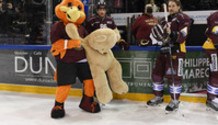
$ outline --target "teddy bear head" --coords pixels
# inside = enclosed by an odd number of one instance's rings
[[[55,11],[56,16],[66,24],[71,23],[78,24],[78,25],[83,23],[86,17],[84,11],[84,6],[82,2],[78,0],[62,0],[62,2],[56,6]]]
[[[119,39],[119,37],[117,37],[117,33],[113,30],[108,28],[103,28],[105,29],[100,29],[96,30],[89,35],[85,38],[85,41],[87,41],[88,45],[95,50],[96,50],[101,54],[105,54],[109,52],[107,51],[110,51],[112,47],[114,47],[116,43]]]

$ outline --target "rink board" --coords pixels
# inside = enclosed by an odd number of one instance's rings
[[[0,58],[1,60],[0,64],[1,68],[0,73],[0,90],[13,91],[28,92],[32,93],[55,94],[56,83],[53,79],[56,63],[54,58],[49,51],[50,46],[14,46],[2,45],[0,48]],[[152,88],[151,73],[156,57],[159,52],[159,47],[149,47],[145,48],[141,47],[131,46],[130,51],[120,51],[115,47],[113,50],[115,56],[121,64],[123,69],[123,78],[129,86],[129,93],[121,96],[114,94],[115,98],[120,99],[125,98],[133,100],[145,101],[148,99],[153,97],[152,92]],[[196,97],[196,94],[191,93],[205,92],[207,83],[209,71],[209,61],[204,50],[200,47],[188,47],[187,57],[184,63],[183,90],[182,91],[186,95],[184,99],[192,98],[188,100],[194,101],[193,97]],[[82,92],[81,89],[82,85],[77,79],[77,83],[73,85],[72,90],[70,95],[75,96],[81,96]],[[167,96],[169,93],[168,86],[168,82],[166,79],[164,89]],[[205,96],[201,97],[203,95],[199,93],[198,101],[203,102],[205,101]],[[188,92],[188,95],[191,97],[186,97]]]

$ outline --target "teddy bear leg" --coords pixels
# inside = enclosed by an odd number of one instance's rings
[[[52,118],[61,118],[65,116],[64,103],[67,98],[68,95],[71,87],[71,85],[65,85],[63,86],[58,86],[56,90],[56,98],[54,107],[52,108],[51,115]]]
[[[118,94],[124,94],[128,92],[128,87],[126,83],[122,80],[122,69],[120,64],[115,58],[112,65],[108,70],[107,73],[109,78],[111,87],[114,92]]]
[[[99,102],[105,104],[111,101],[113,98],[112,92],[108,84],[107,77],[106,79],[105,71],[101,68],[97,66],[90,66],[92,73],[92,77],[93,77],[96,95]]]
[[[84,85],[84,90],[82,99],[80,103],[79,107],[84,110],[91,113],[96,113],[101,111],[99,103],[95,102],[94,99],[94,90],[95,92],[94,84],[92,79],[88,79],[90,80],[85,80],[83,81]]]

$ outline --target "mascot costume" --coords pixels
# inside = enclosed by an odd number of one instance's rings
[[[55,79],[57,82],[57,88],[56,93],[55,104],[51,112],[51,118],[61,118],[65,116],[64,103],[69,93],[72,84],[76,81],[77,76],[83,84],[84,82],[83,96],[79,106],[82,109],[88,112],[95,113],[100,112],[100,107],[98,103],[94,101],[94,93],[95,89],[89,66],[87,61],[84,49],[77,49],[81,47],[81,39],[71,39],[67,34],[65,30],[65,26],[69,23],[73,24],[78,28],[82,24],[85,19],[84,6],[81,1],[77,0],[64,0],[56,6],[55,10],[56,16],[61,20],[52,26],[51,33],[51,40],[52,44],[51,53],[56,57],[57,67],[55,75]]]

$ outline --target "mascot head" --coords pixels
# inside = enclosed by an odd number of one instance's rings
[[[78,0],[62,0],[62,2],[56,6],[55,10],[56,16],[66,24],[68,23],[72,23],[77,24],[77,25],[82,24],[85,19],[84,6],[82,2]]]

